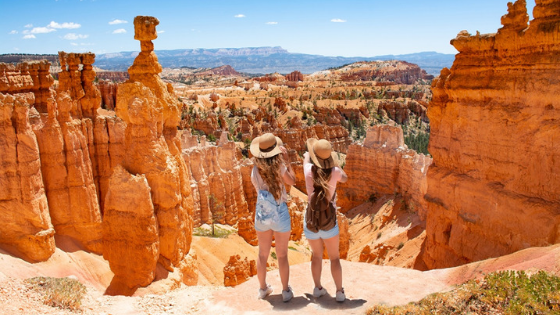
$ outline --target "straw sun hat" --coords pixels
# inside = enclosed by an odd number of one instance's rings
[[[313,163],[318,167],[325,169],[329,169],[335,166],[338,166],[338,161],[337,157],[336,152],[332,151],[332,147],[329,141],[324,139],[318,140],[314,138],[309,138],[307,141],[307,146],[310,158]]]
[[[250,146],[250,151],[252,155],[258,158],[270,158],[281,153],[280,146],[284,145],[280,138],[276,137],[271,133],[266,133],[262,135],[253,139]]]

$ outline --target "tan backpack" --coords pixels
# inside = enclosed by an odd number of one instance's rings
[[[308,206],[306,210],[306,225],[308,230],[312,232],[316,233],[320,230],[327,231],[335,227],[337,221],[336,214],[336,209],[332,201],[335,199],[336,193],[335,193],[330,201],[323,195],[322,198],[318,197],[316,191],[319,189],[315,189],[311,196],[310,195]]]

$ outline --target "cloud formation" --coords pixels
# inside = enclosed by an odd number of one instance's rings
[[[54,21],[51,21],[47,27],[57,29],[73,29],[80,28],[81,26],[80,24],[71,22],[70,23],[66,22],[60,24]]]
[[[115,34],[123,34],[128,32],[126,30],[121,28],[121,29],[114,30],[112,33]]]
[[[267,25],[276,25],[279,23],[277,22],[266,22]]]
[[[81,34],[69,33],[65,35],[64,34],[63,39],[69,40],[73,40],[82,39],[88,38],[89,35]]]
[[[28,28],[34,27],[33,26],[33,24],[27,24],[23,27]]]
[[[331,22],[340,23],[344,23],[347,21],[342,19],[336,18],[335,19],[331,19]]]
[[[239,14],[234,16],[236,18],[243,18],[246,16],[243,14]]]
[[[9,34],[18,34],[18,31],[14,30],[13,29],[10,33],[9,31]]]
[[[108,22],[108,24],[113,25],[120,24],[124,24],[129,22],[124,20],[115,19],[115,20]]]
[[[157,31],[158,34],[164,33],[166,31],[164,30],[160,30],[162,31]]]
[[[36,27],[29,31],[25,30],[24,33],[25,34],[31,33],[32,34],[41,34],[48,33],[56,31],[54,28],[44,27]]]
[[[23,38],[24,39],[34,39],[36,38],[35,35],[31,34],[26,34],[28,35],[24,35]]]

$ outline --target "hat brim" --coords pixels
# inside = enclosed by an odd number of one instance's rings
[[[311,160],[313,164],[320,168],[325,169],[329,169],[336,166],[339,166],[338,157],[336,152],[335,151],[331,151],[331,156],[327,159],[322,159],[316,156],[316,155],[313,149],[314,145],[318,140],[314,138],[309,138],[307,141],[307,147],[309,154]]]
[[[260,136],[253,139],[250,146],[250,151],[253,156],[259,158],[269,158],[277,155],[281,153],[280,146],[284,145],[283,144],[282,140],[278,137],[274,137],[276,138],[276,146],[271,151],[267,152],[262,152],[259,146],[259,144]]]

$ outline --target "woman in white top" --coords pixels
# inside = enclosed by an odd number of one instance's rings
[[[291,229],[291,220],[287,205],[287,194],[284,184],[295,185],[295,176],[289,162],[287,151],[282,145],[282,141],[269,132],[252,140],[250,150],[254,158],[254,167],[251,174],[251,180],[257,192],[257,199],[255,215],[255,229],[257,234],[259,247],[259,256],[257,262],[257,274],[260,285],[258,297],[262,299],[269,295],[273,290],[266,282],[266,266],[272,243],[272,237],[274,237],[280,276],[283,288],[282,295],[284,303],[288,301],[294,296],[289,284],[289,265],[287,255]]]
[[[329,141],[323,139],[319,140],[311,138],[307,142],[307,147],[308,151],[304,155],[304,171],[306,188],[309,199],[314,192],[318,198],[326,198],[336,208],[335,194],[337,182],[347,182],[347,175],[338,165],[335,153]],[[345,294],[342,285],[342,270],[339,255],[339,228],[337,222],[335,223],[333,228],[326,230],[318,229],[317,232],[310,231],[306,223],[304,223],[304,233],[309,243],[312,250],[312,257],[311,270],[313,279],[315,286],[313,293],[314,297],[319,297],[327,293],[321,284],[323,245],[326,247],[331,264],[331,271],[336,287],[336,301],[341,302],[345,301]],[[334,219],[336,221],[336,213],[335,212]],[[305,222],[307,222],[307,212]]]

